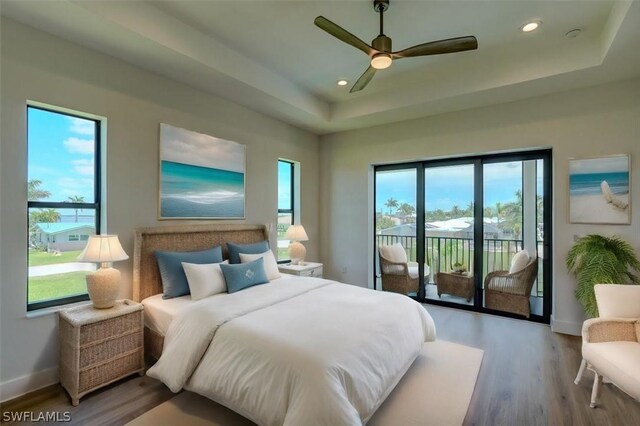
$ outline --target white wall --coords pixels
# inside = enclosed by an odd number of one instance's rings
[[[582,307],[574,298],[575,283],[564,266],[564,259],[573,242],[574,234],[600,233],[622,235],[640,251],[640,152],[640,79],[545,96],[496,106],[485,107],[360,130],[338,133],[321,137],[321,257],[325,264],[325,275],[330,278],[363,286],[372,286],[372,190],[372,164],[513,150],[537,147],[553,147],[553,204],[553,330],[577,335],[584,319]],[[632,157],[632,201],[632,226],[590,225],[573,225],[568,223],[568,158],[615,154],[630,153]]]
[[[186,86],[130,66],[118,60],[89,50],[3,18],[1,37],[1,115],[2,125],[1,191],[2,215],[0,224],[1,234],[1,347],[0,376],[3,400],[22,391],[48,384],[56,378],[55,367],[57,363],[56,315],[48,315],[32,318],[26,316],[26,282],[27,278],[26,235],[26,100],[33,100],[107,117],[106,166],[106,231],[117,234],[130,256],[133,252],[133,232],[136,227],[176,223],[156,220],[158,185],[158,131],[161,122],[247,144],[246,223],[276,223],[277,201],[277,158],[282,157],[301,162],[301,218],[310,239],[306,244],[309,259],[318,259],[319,253],[319,148],[317,136],[220,98],[210,96]],[[131,260],[117,264],[123,275],[122,297],[131,297]]]

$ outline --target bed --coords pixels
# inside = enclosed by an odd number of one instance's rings
[[[368,421],[412,364],[426,341],[435,340],[435,329],[432,319],[421,305],[402,295],[379,292],[318,278],[288,276],[231,294],[220,294],[197,301],[171,299],[169,309],[159,295],[162,287],[154,254],[155,250],[184,251],[205,249],[217,245],[222,245],[223,257],[227,258],[226,241],[250,243],[268,239],[267,228],[261,225],[208,225],[202,226],[148,228],[137,230],[134,258],[134,300],[144,301],[146,313],[145,346],[147,353],[159,359],[147,374],[164,382],[174,393],[184,389],[198,393],[228,407],[260,425],[297,425],[304,424],[357,425]]]

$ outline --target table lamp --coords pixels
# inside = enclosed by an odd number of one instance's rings
[[[297,265],[304,265],[304,260],[306,253],[306,248],[299,241],[308,241],[308,237],[302,225],[291,225],[286,232],[285,239],[291,240],[291,242],[288,248],[290,258],[292,264]]]
[[[120,271],[110,266],[110,262],[122,261],[128,259],[128,256],[123,249],[120,243],[117,235],[95,235],[90,237],[84,249],[77,259],[82,262],[100,263],[101,267],[97,271],[86,276],[87,288],[89,296],[93,303],[94,308],[101,309],[110,308],[114,306],[119,293],[120,275]]]

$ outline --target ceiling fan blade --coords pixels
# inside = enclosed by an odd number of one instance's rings
[[[328,33],[342,41],[355,47],[370,56],[371,56],[376,52],[373,48],[357,37],[336,24],[321,16],[317,16],[314,21],[314,24]]]
[[[353,93],[361,90],[365,88],[374,76],[377,70],[370,65],[365,72],[359,78],[351,89],[349,93]]]
[[[478,45],[477,40],[474,36],[464,36],[466,37],[461,37],[442,40],[426,43],[410,47],[401,51],[391,53],[394,60],[397,59],[411,57],[443,54],[473,50],[477,49]]]

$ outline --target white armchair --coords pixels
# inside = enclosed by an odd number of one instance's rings
[[[590,406],[593,408],[597,405],[600,387],[603,377],[640,402],[640,286],[632,285],[600,284],[595,286],[595,293],[600,317],[591,319],[584,322],[582,331],[583,341],[582,351],[583,359],[575,383],[578,384],[586,367],[593,370],[595,374]]]

